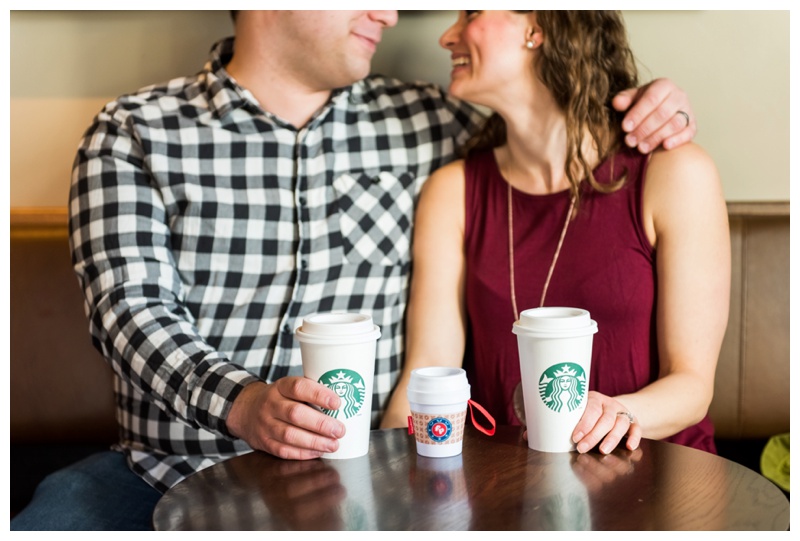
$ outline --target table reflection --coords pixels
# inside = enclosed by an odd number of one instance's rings
[[[500,427],[493,438],[469,430],[460,456],[434,459],[417,455],[413,437],[400,430],[372,432],[369,455],[354,459],[320,459],[309,461],[286,461],[257,451],[225,462],[197,473],[169,490],[156,507],[153,521],[157,529],[226,530],[740,530],[787,529],[789,518],[788,501],[779,489],[753,471],[713,455],[675,445],[645,440],[637,451],[618,449],[611,454],[541,453],[528,449],[519,429]]]

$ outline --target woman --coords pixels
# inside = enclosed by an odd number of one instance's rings
[[[611,97],[638,82],[621,15],[615,12],[585,11],[522,12],[504,11],[465,11],[439,42],[452,53],[451,94],[487,107],[494,112],[481,134],[468,146],[467,158],[438,170],[425,185],[417,211],[414,247],[414,272],[408,314],[408,340],[405,370],[385,416],[384,426],[403,426],[408,409],[404,391],[411,369],[426,365],[466,365],[474,399],[487,408],[500,424],[521,424],[514,412],[514,392],[520,380],[517,344],[511,329],[521,310],[542,305],[580,307],[589,310],[600,331],[595,335],[587,408],[572,436],[580,453],[596,447],[608,454],[626,437],[626,447],[636,450],[641,437],[667,440],[714,452],[713,428],[706,414],[712,397],[716,363],[727,320],[730,276],[730,246],[726,207],[716,169],[710,158],[696,144],[645,155],[626,149]]]

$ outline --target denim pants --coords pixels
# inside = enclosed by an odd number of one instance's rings
[[[105,451],[88,457],[49,475],[39,484],[29,505],[10,521],[11,531],[32,530],[79,530],[83,531],[100,530],[152,530],[152,514],[161,494],[129,469],[123,454],[115,451]]]

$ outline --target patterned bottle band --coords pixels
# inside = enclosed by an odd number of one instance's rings
[[[467,414],[466,410],[457,413],[437,414],[431,414],[412,412],[413,432],[418,442],[430,445],[446,445],[463,441],[465,423]]]

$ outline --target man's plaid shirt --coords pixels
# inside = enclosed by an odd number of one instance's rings
[[[410,270],[410,244],[416,195],[430,173],[455,157],[456,150],[482,118],[478,112],[428,84],[410,84],[375,76],[336,92],[328,104],[300,131],[265,110],[223,69],[233,51],[232,38],[216,44],[206,68],[197,75],[146,88],[107,104],[84,135],[75,160],[70,197],[70,230],[74,267],[84,292],[92,339],[114,369],[120,443],[133,469],[162,492],[193,472],[251,448],[230,434],[225,422],[233,401],[244,386],[259,379],[270,382],[287,375],[302,375],[301,360],[292,332],[304,315],[319,311],[345,310],[370,314],[380,327],[373,402],[373,424],[377,423],[399,375],[403,353],[403,323]]]

